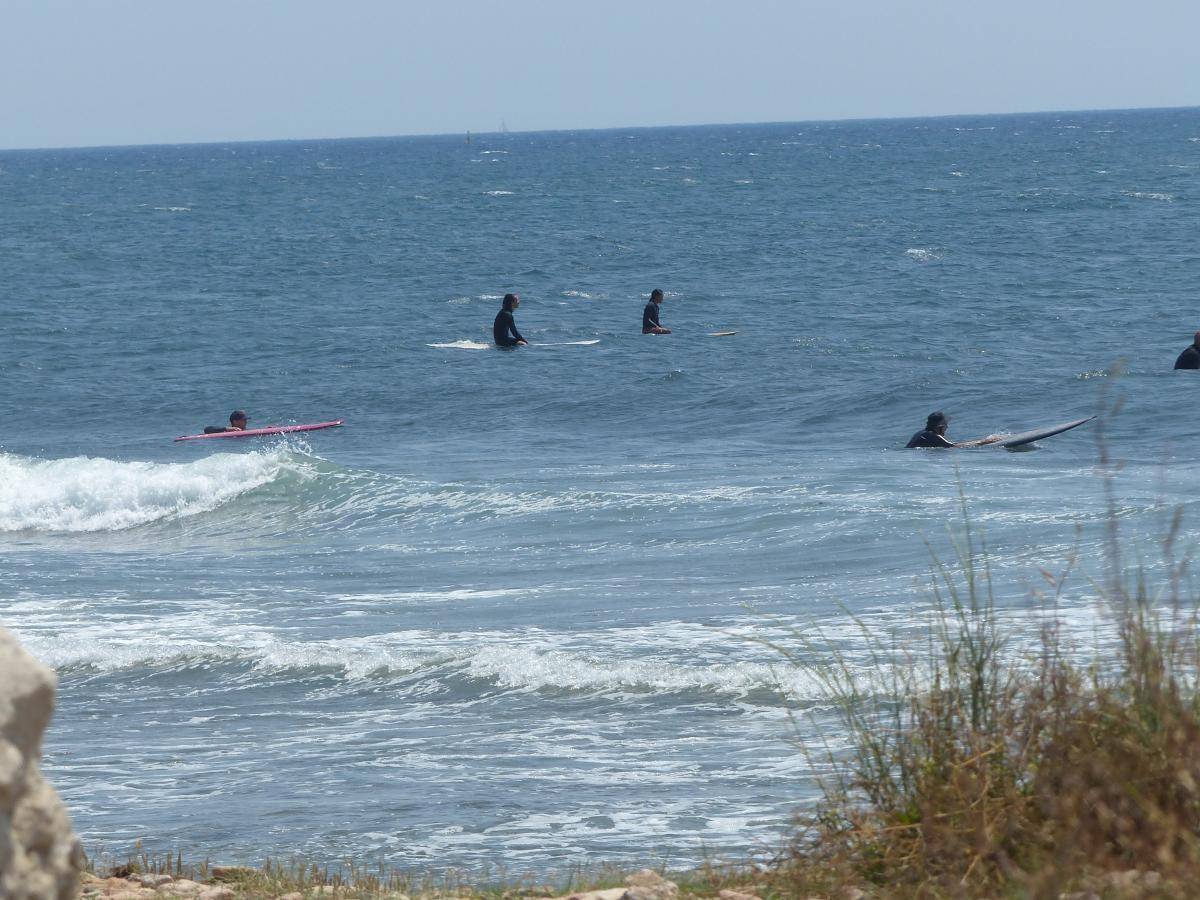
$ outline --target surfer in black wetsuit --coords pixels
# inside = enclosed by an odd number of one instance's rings
[[[663,300],[663,293],[661,289],[654,289],[650,295],[650,299],[643,310],[642,334],[670,334],[671,330],[661,326],[659,318],[659,308]]]
[[[510,293],[504,296],[502,308],[494,320],[493,333],[495,343],[501,347],[509,348],[528,343],[519,332],[516,327],[513,312],[519,305],[519,295]]]
[[[1200,332],[1197,332],[1194,337],[1194,342],[1180,354],[1175,363],[1174,370],[1193,370],[1200,369]]]
[[[948,426],[949,418],[943,413],[939,411],[930,414],[927,418],[925,429],[912,437],[906,446],[907,449],[918,448],[952,448],[957,446],[945,437]]]
[[[229,427],[215,426],[206,426],[203,433],[208,434],[222,433],[234,431],[244,431],[249,420],[247,414],[241,410],[235,410],[229,417],[230,424]]]

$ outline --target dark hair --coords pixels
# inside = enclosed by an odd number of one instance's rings
[[[503,309],[507,311],[512,311],[514,304],[517,299],[517,295],[508,292],[503,299]]]
[[[926,425],[927,429],[931,430],[948,424],[949,420],[947,416],[942,411],[938,411],[928,415]]]
[[[663,291],[657,288],[652,290],[650,296],[651,302],[655,299],[663,299]]]

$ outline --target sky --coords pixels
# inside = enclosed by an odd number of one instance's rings
[[[1194,0],[955,0],[586,0],[8,0],[0,0],[0,149],[481,132],[507,128],[518,131],[1200,105],[1200,4]]]

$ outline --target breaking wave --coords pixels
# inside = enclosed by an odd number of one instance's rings
[[[699,693],[716,696],[736,697],[759,696],[770,704],[784,694],[798,700],[819,697],[817,681],[807,672],[776,666],[765,660],[686,661],[661,655],[627,655],[615,651],[611,637],[592,636],[595,643],[586,650],[579,647],[557,647],[552,643],[514,643],[513,636],[474,634],[459,637],[421,633],[355,639],[302,642],[282,640],[250,626],[240,639],[227,634],[218,639],[199,640],[181,635],[130,635],[126,638],[77,633],[70,638],[23,635],[23,640],[32,651],[62,674],[90,672],[212,670],[214,666],[254,671],[277,681],[323,674],[339,682],[388,681],[417,677],[431,687],[436,684],[468,697],[491,691],[542,692],[591,695]]]
[[[47,460],[0,453],[0,533],[21,531],[71,533],[117,531],[164,520],[191,516],[216,509],[237,496],[275,480],[286,468],[295,469],[292,452],[279,448],[271,451],[246,453],[220,453],[189,463],[124,462],[89,456]]]

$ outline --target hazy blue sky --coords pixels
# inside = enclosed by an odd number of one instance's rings
[[[494,131],[504,120],[512,130],[791,120],[1200,104],[1200,1],[1120,2],[1113,0],[970,0],[919,2],[896,0],[639,0],[520,0],[417,2],[401,0],[0,0],[0,148]]]

